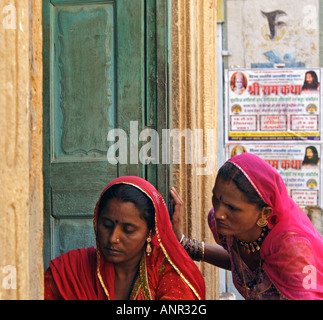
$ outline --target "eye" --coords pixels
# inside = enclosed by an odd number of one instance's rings
[[[130,225],[125,225],[123,229],[123,231],[127,234],[131,234],[135,232],[136,230],[136,228],[134,226]]]
[[[225,204],[229,210],[234,211],[235,211],[237,210],[238,209],[229,204]]]
[[[104,223],[103,226],[107,229],[112,230],[113,229],[113,225],[111,224]]]
[[[102,219],[101,221],[104,228],[108,229],[110,230],[114,228],[114,226],[113,222],[108,219]]]

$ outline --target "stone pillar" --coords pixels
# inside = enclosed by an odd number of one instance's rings
[[[39,299],[43,297],[42,239],[42,209],[43,203],[42,176],[42,47],[41,2],[36,0],[5,0],[0,3],[0,58],[0,151],[0,249],[0,299]]]
[[[216,41],[217,20],[216,15],[216,0],[177,0],[172,2],[171,40],[172,44],[171,66],[172,127],[178,129],[183,133],[185,129],[190,129],[193,136],[193,141],[185,145],[182,138],[181,151],[181,164],[174,164],[172,168],[173,183],[179,192],[185,203],[184,230],[186,236],[203,240],[207,243],[215,243],[212,236],[207,223],[207,215],[212,205],[211,196],[216,174],[217,134],[217,90]],[[205,263],[198,264],[207,284],[207,299],[219,299],[218,286],[218,269]],[[200,150],[194,138],[199,129],[203,129],[203,144]],[[190,151],[194,159],[188,164],[185,158],[186,151]]]

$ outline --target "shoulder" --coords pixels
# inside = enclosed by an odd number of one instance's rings
[[[82,257],[85,255],[93,254],[97,251],[96,250],[92,245],[92,247],[86,248],[80,248],[71,250],[67,252],[62,253],[61,255],[53,259],[52,261],[63,259],[78,257]]]
[[[293,232],[287,232],[278,236],[272,240],[267,251],[263,256],[264,262],[264,267],[266,266],[270,271],[278,276],[286,283],[298,281],[303,277],[303,271],[304,267],[315,264],[315,255],[311,243],[304,235]]]
[[[302,251],[306,249],[310,249],[311,252],[311,244],[308,238],[304,235],[300,233],[289,231],[287,232],[283,232],[275,236],[271,241],[271,253],[276,253],[282,251],[291,253],[294,255],[302,254],[303,252]]]
[[[71,268],[75,266],[83,265],[87,265],[91,264],[91,262],[95,260],[96,254],[96,250],[93,246],[88,248],[83,248],[67,251],[69,252],[64,253],[50,261],[49,265],[51,269],[56,269]]]
[[[292,232],[286,232],[285,234],[281,234],[271,241],[270,249],[264,256],[264,269],[274,284],[284,295],[290,299],[311,299],[316,296],[322,297],[322,288],[318,288],[318,290],[306,290],[307,278],[311,276],[312,270],[316,280],[316,272],[319,272],[321,263],[319,259],[321,253],[316,251],[311,242],[306,236],[300,233]]]
[[[155,265],[153,270],[149,270],[147,265],[148,272],[148,276],[150,288],[155,294],[155,300],[196,300],[197,298],[187,281],[181,273],[180,270],[176,271],[174,267],[162,250],[161,248],[156,248]]]
[[[148,270],[153,270],[158,273],[159,269],[165,265],[168,261],[161,247],[159,246],[153,246],[152,249],[150,256],[146,256],[146,262]]]
[[[196,298],[193,292],[190,288],[187,281],[182,274],[180,270],[180,266],[176,266],[176,262],[170,261],[168,256],[164,252],[162,248],[158,246],[154,246],[152,252],[150,256],[146,258],[147,273],[149,286],[152,296],[157,300],[179,300],[184,299],[189,300],[196,299]]]
[[[289,231],[285,232],[282,232],[272,237],[269,237],[268,241],[265,240],[262,247],[264,247],[261,253],[264,260],[274,259],[291,259],[299,261],[303,261],[305,260],[309,262],[312,260],[314,254],[312,246],[310,240],[304,235],[300,233]]]

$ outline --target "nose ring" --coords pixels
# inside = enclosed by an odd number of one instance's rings
[[[117,237],[116,242],[119,243],[120,241],[119,237],[118,239]]]

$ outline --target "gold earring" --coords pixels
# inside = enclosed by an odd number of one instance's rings
[[[147,256],[150,256],[152,250],[151,247],[150,243],[152,239],[151,238],[151,232],[152,234],[151,230],[146,240],[147,242],[146,250]]]
[[[259,227],[264,228],[266,225],[267,227],[268,222],[267,219],[266,219],[262,217],[258,219],[257,224]]]
[[[256,224],[260,227],[263,228],[267,226],[268,222],[266,217],[265,218],[264,215],[265,212],[265,216],[268,216],[267,213],[268,213],[267,210],[269,208],[265,207],[262,210],[261,214],[261,218],[259,218]]]

